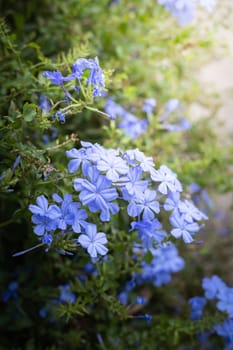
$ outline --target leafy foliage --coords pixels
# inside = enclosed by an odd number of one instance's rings
[[[163,164],[169,166],[178,176],[186,190],[191,183],[196,182],[204,189],[211,191],[230,192],[232,188],[229,165],[233,156],[217,144],[215,135],[206,121],[193,123],[192,128],[170,132],[163,121],[168,101],[174,97],[180,100],[179,108],[167,114],[168,123],[174,127],[194,100],[204,103],[193,73],[203,58],[213,49],[212,32],[204,32],[194,25],[180,27],[167,11],[154,1],[116,1],[102,0],[95,2],[87,0],[61,2],[44,0],[19,2],[7,1],[2,6],[2,18],[0,24],[0,126],[1,148],[0,174],[1,220],[0,227],[1,265],[0,276],[2,313],[0,318],[1,350],[29,349],[126,349],[181,349],[191,344],[197,349],[203,348],[196,336],[198,331],[208,331],[215,325],[224,321],[225,316],[210,305],[202,320],[195,323],[189,319],[188,299],[201,293],[200,283],[203,273],[221,272],[222,267],[216,266],[209,268],[210,248],[178,243],[178,248],[186,262],[186,268],[173,277],[169,285],[157,287],[150,281],[129,290],[129,302],[125,306],[118,297],[135,274],[140,273],[142,256],[135,260],[133,253],[133,243],[139,241],[136,232],[128,232],[129,216],[122,200],[120,213],[112,218],[111,224],[101,223],[103,232],[107,232],[109,253],[107,259],[103,257],[91,263],[89,255],[74,243],[73,237],[66,235],[57,240],[55,248],[44,252],[45,245],[38,243],[32,228],[29,206],[41,195],[51,198],[54,193],[62,195],[69,193],[73,175],[68,172],[65,152],[75,147],[80,149],[80,140],[101,144],[108,149],[139,149],[154,159],[157,169]],[[42,74],[46,71],[60,71],[64,78],[73,74],[73,64],[80,58],[92,59],[98,57],[105,79],[105,93],[101,96],[93,96],[94,87],[88,71],[84,69],[79,89],[74,90],[77,79],[55,85]],[[127,113],[147,122],[146,132],[133,140],[119,126],[118,115],[115,121],[109,118],[106,109],[106,100],[111,97]],[[156,99],[157,104],[151,114],[142,110],[147,98]],[[210,339],[218,346],[222,346],[222,340],[211,332]],[[158,218],[169,228],[168,214],[163,212]],[[147,264],[151,263],[153,256],[149,250],[144,258]],[[213,116],[216,106],[211,102],[207,105]],[[97,223],[96,212],[90,212],[90,219]],[[13,257],[14,253],[30,249],[28,253]],[[196,196],[192,191],[186,191],[187,199]],[[137,296],[144,297],[145,304],[138,304]],[[154,315],[151,323],[146,315]],[[216,257],[221,253],[215,248]],[[65,116],[65,122],[59,113]]]

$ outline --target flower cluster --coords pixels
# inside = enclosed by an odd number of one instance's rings
[[[50,318],[50,322],[54,322],[57,320],[53,317],[52,316],[52,310],[53,306],[60,304],[68,303],[72,304],[75,303],[76,299],[76,297],[75,293],[71,291],[71,286],[68,284],[64,284],[66,285],[62,285],[58,286],[59,294],[60,295],[56,298],[51,299],[47,302],[45,306],[39,310],[39,314],[41,318],[45,318],[48,317]]]
[[[108,98],[106,102],[105,108],[105,112],[109,115],[110,119],[114,119],[119,118],[118,127],[122,129],[124,131],[125,135],[129,136],[132,140],[134,140],[146,132],[148,124],[148,123],[147,119],[140,119],[133,114],[125,110],[125,109],[115,102],[110,98]],[[150,111],[151,114],[155,106],[155,102],[153,106],[153,102],[147,100],[143,106],[143,110],[147,113]]]
[[[199,320],[202,316],[204,306],[206,305],[208,300],[212,301],[213,300],[217,301],[216,306],[218,310],[227,314],[228,318],[221,324],[214,326],[213,329],[216,333],[224,338],[226,342],[226,349],[231,349],[233,346],[233,288],[228,286],[224,283],[220,277],[215,275],[209,278],[204,278],[202,282],[202,286],[205,292],[205,297],[195,297],[190,299],[189,302],[191,306],[191,318],[194,320]]]
[[[44,195],[37,197],[37,205],[30,205],[29,210],[33,213],[32,217],[32,221],[35,225],[34,228],[34,232],[45,245],[50,246],[53,241],[53,234],[55,230],[59,230],[63,236],[72,233],[77,233],[86,232],[80,235],[77,241],[84,249],[85,247],[92,258],[97,257],[97,253],[104,256],[107,252],[107,249],[104,245],[107,241],[104,233],[98,232],[97,234],[96,225],[86,222],[88,215],[85,209],[81,208],[81,203],[73,201],[71,194],[66,194],[63,199],[55,193],[52,198],[57,204],[48,205],[48,201]]]
[[[173,237],[183,239],[185,243],[192,243],[194,234],[201,228],[197,222],[208,218],[190,201],[181,199],[182,186],[174,172],[165,165],[156,170],[152,157],[148,157],[138,149],[123,151],[119,149],[107,149],[98,144],[92,144],[88,142],[81,142],[82,147],[78,149],[74,148],[65,153],[69,159],[68,168],[70,173],[75,175],[73,186],[79,201],[73,201],[72,194],[65,194],[63,198],[57,194],[53,194],[53,203],[50,204],[44,195],[37,197],[37,205],[31,204],[28,209],[32,212],[32,221],[34,225],[34,231],[42,243],[50,247],[55,244],[59,237],[74,236],[74,242],[86,249],[91,257],[95,258],[99,255],[107,255],[107,235],[103,232],[98,232],[98,227],[111,220],[112,216],[117,214],[121,210],[126,210],[128,215],[129,232],[136,232],[140,243],[137,243],[137,249],[144,251],[150,250],[157,262],[159,252],[155,249],[166,240],[167,241]],[[158,217],[163,212],[170,211],[170,225],[164,229]],[[159,280],[169,280],[167,272],[178,271],[177,265],[173,263],[174,269],[163,270],[164,277],[153,277],[160,284]],[[176,255],[173,247],[162,247],[161,252],[169,252],[168,254]],[[154,269],[153,262],[150,267],[143,266],[147,269]]]
[[[185,265],[184,261],[178,254],[178,252],[174,244],[168,243],[164,243],[157,248],[151,248],[150,251],[152,255],[152,259],[150,263],[143,261],[141,263],[141,269],[140,273],[136,273],[133,275],[131,280],[127,282],[124,288],[118,296],[119,300],[122,304],[128,304],[130,296],[130,292],[137,286],[150,283],[157,287],[169,283],[171,280],[171,273],[177,272],[181,270]],[[135,253],[137,250],[135,248]]]
[[[102,96],[105,85],[105,81],[103,72],[100,66],[99,67],[99,62],[97,56],[93,59],[78,58],[72,66],[72,72],[69,76],[64,77],[60,71],[45,71],[42,75],[50,80],[53,85],[59,85],[63,88],[66,97],[69,101],[70,96],[68,91],[64,87],[64,82],[75,81],[75,91],[79,92],[82,87],[82,82],[84,82],[86,87],[92,86],[93,90],[93,97]],[[43,100],[40,101],[43,111],[47,110],[49,107],[48,101]]]
[[[3,291],[1,297],[2,295],[2,300],[3,302],[7,302],[11,299],[17,299],[18,297],[18,290],[19,286],[18,282],[14,281],[12,281],[8,286],[7,290],[5,290]]]
[[[94,110],[99,113],[106,116],[103,112],[99,111],[89,106],[92,102],[93,97],[103,96],[105,93],[105,78],[97,57],[93,59],[78,58],[71,67],[71,73],[64,77],[61,71],[44,71],[43,76],[49,79],[52,84],[60,86],[64,93],[64,98],[55,104],[46,96],[40,94],[38,104],[42,115],[50,115],[52,120],[57,120],[64,124],[66,120],[66,116],[75,112],[79,112],[84,108]],[[60,105],[59,110],[55,110],[57,105]]]
[[[205,8],[208,12],[212,12],[214,7],[216,3],[216,0],[158,0],[158,4],[165,6],[166,9],[171,12],[173,16],[177,19],[180,25],[185,25],[190,22],[194,19],[195,13],[196,4],[198,4]]]
[[[109,117],[109,118],[113,120],[117,119],[117,126],[124,131],[124,134],[128,136],[133,141],[146,132],[152,115],[157,104],[156,100],[152,98],[149,98],[145,100],[142,106],[142,111],[146,114],[147,118],[141,119],[126,110],[120,105],[115,102],[112,98],[108,98],[105,105],[105,111]],[[165,104],[164,109],[164,113],[160,116],[158,121],[161,125],[161,129],[168,131],[172,131],[176,132],[188,130],[192,127],[189,121],[183,117],[174,116],[174,112],[177,111],[179,112],[179,107],[180,103],[178,99],[172,98]],[[173,119],[175,119],[175,121],[168,123],[167,120],[173,112]]]
[[[159,121],[161,124],[162,129],[168,131],[172,131],[176,132],[189,130],[191,128],[191,124],[188,120],[183,117],[180,117],[180,102],[177,98],[173,98],[168,100],[164,107],[164,113],[160,116]],[[168,119],[171,119],[171,116],[173,120],[172,124],[171,122],[167,122]]]

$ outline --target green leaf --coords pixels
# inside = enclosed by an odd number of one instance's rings
[[[26,122],[30,122],[36,117],[37,113],[37,108],[38,108],[35,104],[25,103],[23,107],[23,115],[24,119]]]

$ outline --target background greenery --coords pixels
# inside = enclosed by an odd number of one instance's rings
[[[79,140],[96,141],[108,147],[138,148],[154,158],[157,166],[165,164],[171,167],[185,186],[195,182],[210,192],[214,191],[227,192],[232,190],[229,166],[233,155],[218,145],[215,134],[206,121],[195,122],[190,130],[178,133],[161,130],[158,120],[164,109],[164,104],[171,98],[178,98],[181,102],[183,115],[194,100],[208,107],[212,118],[217,108],[212,99],[203,97],[203,93],[195,80],[195,71],[214,49],[213,29],[201,23],[182,27],[160,6],[154,0],[109,2],[105,0],[95,2],[87,0],[43,1],[10,2],[1,3],[0,46],[0,112],[1,160],[0,165],[1,183],[1,214],[0,235],[1,255],[0,286],[2,291],[7,290],[9,283],[16,280],[19,284],[18,297],[1,304],[3,312],[0,317],[0,349],[94,349],[162,349],[185,349],[184,345],[197,344],[196,348],[201,349],[196,337],[197,329],[208,329],[214,320],[221,320],[221,315],[208,316],[197,325],[189,320],[188,298],[200,294],[201,278],[208,272],[230,275],[220,260],[229,258],[212,243],[207,244],[210,234],[208,226],[202,236],[206,241],[203,247],[180,247],[180,252],[186,261],[186,269],[174,278],[171,284],[158,288],[146,286],[144,291],[149,301],[142,311],[155,314],[152,325],[130,317],[129,311],[118,302],[117,295],[135,267],[132,263],[123,258],[131,248],[131,243],[126,233],[121,232],[112,244],[115,248],[108,262],[97,265],[99,276],[87,275],[87,281],[84,288],[78,277],[83,273],[83,268],[89,257],[72,256],[62,256],[52,251],[45,253],[42,249],[16,258],[11,258],[14,252],[33,246],[37,243],[30,220],[28,205],[35,202],[35,198],[42,193],[49,196],[54,192],[65,193],[67,188],[67,161],[64,150],[79,146]],[[143,117],[141,106],[146,98],[155,97],[158,103],[147,133],[133,142],[98,113],[82,108],[69,115],[64,125],[41,113],[38,103],[41,93],[55,102],[64,97],[60,87],[52,86],[42,75],[43,71],[58,69],[67,74],[76,59],[81,57],[92,58],[97,56],[106,76],[107,94],[129,111],[133,108],[137,117]],[[39,311],[50,300],[59,296],[58,285],[69,284],[78,296],[78,302],[73,306],[66,304],[52,307],[56,319],[40,318]],[[87,102],[100,110],[104,109],[105,97]],[[18,155],[22,157],[19,166],[13,171],[13,163]],[[57,129],[58,137],[53,140],[51,126]],[[211,235],[218,236],[217,228],[212,223]],[[230,238],[222,237],[222,247],[229,244]],[[44,143],[44,135],[50,136],[50,143]]]

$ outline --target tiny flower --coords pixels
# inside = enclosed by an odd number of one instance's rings
[[[170,113],[176,110],[178,107],[180,103],[178,99],[174,98],[172,99],[170,99],[165,105],[165,110]]]
[[[102,175],[99,172],[95,167],[89,166],[87,170],[90,181],[82,178],[78,178],[74,180],[74,187],[76,191],[81,191],[79,197],[83,205],[88,205],[90,211],[95,212],[100,211],[100,219],[103,221],[109,221],[111,216],[110,213],[114,214],[118,212],[119,208],[117,204],[111,202],[117,198],[118,198],[118,194],[115,188],[112,187],[112,182]]]
[[[61,111],[57,111],[56,114],[56,116],[60,122],[65,123],[65,116]]]
[[[173,172],[166,166],[162,165],[159,170],[155,170],[151,173],[151,177],[153,181],[157,182],[161,182],[158,187],[158,189],[161,193],[166,195],[169,191],[172,192],[180,192],[182,191],[182,187],[180,183],[177,178],[177,175]]]
[[[36,201],[38,205],[29,205],[29,210],[33,213],[32,218],[32,222],[37,225],[34,228],[34,233],[39,236],[42,236],[47,231],[51,231],[56,229],[58,223],[57,219],[58,220],[60,215],[59,208],[55,205],[50,205],[49,206],[48,201],[44,195],[42,195],[37,197]]]
[[[71,289],[70,285],[66,284],[68,285],[62,285],[58,287],[60,291],[59,301],[65,303],[63,302],[68,302],[72,304],[75,302],[76,298],[75,294],[72,291],[71,293]]]
[[[97,163],[97,169],[102,172],[106,172],[106,178],[114,182],[118,181],[119,180],[119,176],[123,174],[127,174],[127,173],[129,169],[125,161],[120,157],[115,157],[111,154],[104,154],[100,156],[102,157],[101,158]]]
[[[136,298],[136,302],[141,305],[144,305],[146,302],[145,298],[141,297],[142,296],[137,296]]]
[[[53,240],[53,238],[51,234],[45,233],[42,239],[42,243],[46,244],[46,245],[50,246]]]
[[[114,120],[118,117],[116,116],[123,117],[126,111],[120,105],[115,102],[114,102],[112,98],[108,98],[105,105],[105,111],[109,116],[111,120]]]
[[[210,278],[205,277],[202,281],[202,286],[205,291],[205,296],[206,298],[211,300],[217,297],[221,291],[222,291],[226,288],[227,288],[226,284],[221,280],[222,279],[215,275]]]
[[[133,114],[126,112],[124,116],[120,122],[118,123],[118,127],[124,130],[125,135],[129,136],[131,140],[136,140],[138,137],[146,132],[148,125],[148,121],[145,119],[140,119],[133,115]]]
[[[43,76],[51,80],[51,83],[55,85],[62,85],[64,81],[68,81],[73,79],[73,77],[71,76],[67,77],[63,77],[63,76],[60,71],[45,71],[43,74]]]
[[[182,237],[185,243],[191,243],[193,240],[192,235],[197,232],[200,228],[198,224],[193,222],[194,223],[190,223],[184,220],[185,219],[181,216],[177,213],[177,212],[170,216],[170,222],[174,228],[171,230],[171,234],[176,238],[178,238]]]
[[[106,242],[107,244],[107,239],[105,233],[101,232],[97,233],[97,229],[96,225],[92,224],[90,224],[86,226],[85,234],[80,235],[78,239],[78,241],[83,248],[86,248],[89,254],[92,258],[96,258],[98,254],[102,255],[106,255],[108,251],[108,250],[105,246]]]
[[[18,294],[17,291],[19,287],[19,286],[18,282],[14,281],[12,282],[8,285],[8,289],[2,292],[2,299],[5,303],[6,302],[10,299],[13,298],[11,299],[16,299],[18,298]]]
[[[153,98],[149,98],[147,99],[146,99],[142,107],[142,109],[145,113],[149,114],[153,113],[153,111],[157,104],[157,101]]]
[[[228,350],[232,349],[233,343],[233,319],[227,319],[222,323],[214,327],[215,332],[220,336],[224,337],[226,341],[226,345],[227,344],[230,346],[226,346],[225,349]]]
[[[152,316],[148,314],[146,314],[142,315],[134,316],[137,318],[141,318],[146,320],[148,324],[150,324],[153,318]]]
[[[193,320],[197,320],[201,319],[203,311],[203,309],[206,303],[206,299],[203,297],[194,297],[190,299],[189,298],[189,303],[191,307],[191,313],[190,318]]]
[[[93,97],[102,96],[105,85],[104,75],[102,70],[99,65],[99,62],[97,57],[93,58],[95,59],[89,59],[81,58],[77,59],[75,63],[73,64],[72,69],[73,75],[72,73],[73,78],[77,78],[79,81],[83,77],[83,73],[86,69],[90,71],[89,76],[86,81],[86,86],[92,85],[94,90],[93,93]]]
[[[51,104],[46,96],[42,95],[40,95],[39,98],[39,102],[38,106],[40,107],[42,114],[43,115],[44,115],[48,114],[51,108]]]

